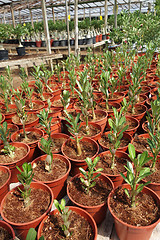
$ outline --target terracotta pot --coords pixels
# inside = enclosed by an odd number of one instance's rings
[[[38,140],[34,140],[33,142],[29,143],[27,143],[30,149],[29,157],[29,161],[31,161],[35,158],[38,157],[37,154],[37,149],[38,143],[40,139]],[[25,128],[26,132],[28,131],[29,132],[34,132],[39,134],[40,136],[41,134],[41,139],[44,135],[43,131],[37,128],[32,128],[32,127],[30,128]],[[14,142],[16,141],[17,134],[18,135],[21,133],[23,133],[23,129],[22,129],[16,132],[11,135],[11,141]]]
[[[61,133],[52,133],[51,136],[51,138],[55,139],[59,139],[63,138],[66,139],[66,142],[69,138],[69,136],[65,134]],[[41,148],[40,142],[38,142],[38,148],[40,149],[41,153],[41,154],[45,154]],[[61,152],[62,151],[52,151],[52,153],[57,154]],[[46,135],[43,137],[46,139],[49,137]]]
[[[26,149],[27,151],[27,153],[23,158],[13,162],[14,163],[0,163],[0,166],[4,166],[9,168],[11,172],[11,177],[10,182],[14,182],[13,183],[18,181],[17,176],[17,175],[19,172],[17,168],[15,167],[17,166],[21,168],[21,166],[22,166],[24,162],[28,162],[29,160],[30,149],[28,145],[24,143],[14,142],[13,143],[9,143],[12,145],[16,147],[22,147]],[[1,145],[0,148],[1,150],[3,147],[3,145]]]
[[[7,130],[12,130],[10,129],[14,130],[14,132],[18,131],[19,129],[17,125],[8,123],[7,126]],[[6,138],[10,141],[9,137]],[[1,144],[3,144],[3,143],[0,139]]]
[[[51,127],[51,133],[61,133],[61,120],[57,118],[52,118],[51,123],[53,123],[53,125]],[[42,130],[45,135],[46,133],[46,132],[41,124],[40,123],[38,124],[34,127]]]
[[[129,115],[135,118],[140,121],[141,121],[141,120],[144,116],[146,114],[147,108],[145,105],[140,104],[136,104],[135,107],[138,106],[142,106],[143,112],[139,114]],[[127,116],[129,116],[128,114]]]
[[[9,109],[13,109],[14,111],[11,113],[6,113],[4,114],[5,118],[5,121],[8,123],[12,123],[12,117],[16,114],[16,110],[17,108],[15,104],[10,104],[8,105]],[[4,107],[5,109],[5,104]]]
[[[8,173],[8,178],[6,182],[0,187],[0,204],[5,195],[9,192],[9,188],[11,176],[11,171],[9,170],[10,169],[4,166],[0,166],[0,170],[1,172]]]
[[[145,139],[149,138],[149,134],[147,133],[143,134],[138,135],[139,138],[147,138]],[[139,151],[136,147],[135,151],[136,149],[136,154],[141,154],[142,152],[143,151]],[[131,143],[133,144],[135,143],[133,143],[135,138],[132,138],[132,139]],[[152,154],[147,153],[150,155]]]
[[[131,129],[127,129],[125,132],[129,134],[131,136],[135,135],[134,134],[137,130],[140,124],[140,122],[135,118],[130,116],[126,116],[126,121],[127,119],[135,123],[136,125],[137,126]]]
[[[3,210],[7,197],[14,192],[19,188],[23,189],[23,186],[21,185],[11,190],[3,199],[1,205],[1,215],[5,221],[9,224],[13,226],[13,228],[17,231],[18,235],[18,236],[21,240],[25,240],[29,229],[32,228],[36,228],[39,224],[49,212],[51,209],[53,203],[54,197],[54,196],[50,188],[46,185],[39,182],[32,182],[31,184],[31,188],[40,189],[41,189],[50,193],[51,199],[50,204],[47,211],[38,218],[30,222],[22,223],[15,223],[10,221],[4,216],[3,211]]]
[[[103,108],[103,110],[107,112],[108,116],[108,118],[109,118],[114,115],[113,109],[111,109],[107,110],[106,107],[106,103],[105,102],[101,102],[101,106],[105,105],[104,106],[105,110]],[[113,107],[117,109],[118,113],[120,111],[121,107],[122,106],[118,103],[114,102],[110,103],[108,105]],[[99,110],[101,108],[99,106],[95,109]],[[108,122],[108,119],[107,120]]]
[[[113,212],[110,206],[110,203],[111,197],[114,193],[115,189],[113,189],[108,198],[108,207],[111,214],[114,219],[115,226],[116,232],[120,240],[149,240],[153,230],[156,226],[159,223],[160,219],[154,223],[148,226],[143,226],[139,227],[127,224],[116,217],[116,216]],[[158,197],[153,191],[146,187],[144,187],[142,191],[143,192],[147,194],[152,196],[155,200],[158,206],[160,207],[160,200]],[[131,188],[127,185],[129,184],[125,184],[121,186],[124,188],[128,188],[129,189]]]
[[[82,209],[77,207],[69,206],[69,210],[70,210],[77,213],[86,219],[90,224],[93,230],[94,236],[94,240],[97,240],[97,226],[94,220],[91,215],[87,213],[88,212]],[[41,223],[38,230],[37,238],[39,239],[41,236],[42,231],[44,223],[48,217],[49,216],[46,216]],[[54,215],[58,213],[58,211],[56,208],[54,211],[50,212],[50,215]]]
[[[5,120],[5,115],[1,113],[2,117],[2,121],[0,123],[2,124]]]
[[[7,230],[8,234],[9,233],[13,240],[15,239],[15,233],[12,227],[7,223],[1,220],[0,221],[0,227],[1,227]]]
[[[124,93],[116,92],[115,91],[114,96],[117,96],[117,98],[112,97],[114,98],[109,98],[108,101],[110,103],[116,102],[117,103],[121,103],[122,102],[124,97],[125,97],[125,94]]]
[[[71,164],[71,170],[70,172],[71,176],[75,176],[76,174],[80,173],[79,168],[80,167],[84,168],[86,171],[87,167],[87,164],[85,160],[85,159],[78,160],[76,159],[69,158],[69,157],[65,155],[64,150],[65,144],[69,141],[74,141],[73,139],[69,139],[64,143],[63,144],[61,150],[63,154],[66,158],[70,160]],[[99,147],[96,141],[90,138],[82,137],[84,138],[80,141],[87,142],[89,142],[95,146],[96,152],[96,154],[90,159],[94,159],[98,153],[99,151]]]
[[[25,108],[25,110],[28,112],[34,112],[32,113],[37,112],[38,112],[44,108],[45,107],[45,103],[43,101],[37,100],[33,100],[32,103],[34,103],[40,106],[36,109],[32,109],[28,108],[29,109]],[[28,102],[28,101],[27,100],[27,102]]]
[[[36,182],[41,182],[49,186],[51,189],[54,195],[54,199],[58,199],[59,200],[65,196],[66,194],[66,182],[69,175],[70,170],[71,168],[71,164],[69,160],[63,156],[59,154],[53,154],[53,159],[57,158],[61,160],[66,163],[68,169],[64,176],[62,176],[62,177],[52,181],[41,181],[37,180],[34,178],[32,179]],[[47,155],[44,155],[37,158],[31,163],[33,167],[34,163],[35,163],[39,161],[45,161]]]
[[[41,47],[42,41],[40,40],[41,41],[36,41],[36,47]]]
[[[123,179],[120,174],[114,175],[103,173],[104,174],[108,177],[110,178],[114,185],[114,187],[120,186],[123,182]],[[129,162],[130,160],[130,159],[127,153],[120,151],[116,151],[116,154],[115,155],[119,158],[124,158],[128,160]],[[101,157],[109,154],[110,156],[111,154],[109,150],[104,152],[103,152],[99,154],[98,153],[98,158],[99,156],[101,160]],[[122,173],[126,176],[126,174],[127,172]]]
[[[105,111],[101,110],[95,110],[95,114],[97,114],[97,115],[102,113],[103,114],[105,115],[102,119],[89,121],[92,122],[93,122],[101,126],[102,130],[102,134],[104,130],[106,125],[108,115]]]
[[[143,94],[147,96],[148,97],[150,93],[151,89],[150,87],[146,86],[142,86],[142,89],[141,94]]]
[[[73,199],[70,195],[70,193],[67,185],[67,194],[70,200],[71,200],[73,204],[83,209],[89,213],[94,219],[97,224],[99,224],[105,219],[106,215],[107,207],[107,200],[106,198],[106,202],[103,203],[99,205],[95,206],[86,206],[84,202],[84,205],[80,204],[74,200]],[[107,176],[102,173],[101,174],[98,178],[108,183],[112,188],[113,190],[114,186],[112,182]],[[72,181],[76,178],[82,176],[81,172],[80,174],[75,175],[70,181]],[[96,175],[95,173],[94,175]]]
[[[27,112],[27,115],[34,114],[36,117],[37,118],[33,121],[25,124],[25,128],[27,128],[34,127],[37,123],[38,125],[39,119],[37,115],[37,113]],[[23,126],[21,123],[16,123],[14,119],[12,119],[12,123],[18,126],[20,130],[21,128],[22,130]]]
[[[102,129],[100,125],[96,123],[92,122],[89,122],[89,125],[91,125],[95,128],[101,131],[97,134],[93,136],[89,137],[90,138],[96,141],[101,139],[102,131]],[[81,122],[80,127],[85,126],[86,126],[86,123],[85,122]],[[70,133],[72,137],[76,137],[71,133]],[[87,135],[84,136],[87,137]]]
[[[100,36],[96,35],[96,42],[99,42],[99,37]]]
[[[42,101],[41,99],[41,101],[46,105],[44,106],[45,108],[48,107],[47,99],[48,100],[49,98],[52,103],[54,99],[54,97],[52,93],[50,93],[44,92],[43,95],[45,99],[45,100]],[[33,99],[36,99],[37,99],[39,94],[33,93],[33,97],[32,95],[33,100],[36,101],[36,100]]]
[[[132,138],[128,133],[124,132],[123,134],[123,138],[125,138],[129,140],[131,143]],[[121,151],[126,152],[128,148],[128,145],[127,145],[123,147],[119,147],[117,150],[117,151]],[[107,147],[101,143],[101,140],[99,141],[98,142],[104,151],[110,150],[107,148],[109,147]],[[106,132],[102,135],[106,135],[106,136],[111,132]]]

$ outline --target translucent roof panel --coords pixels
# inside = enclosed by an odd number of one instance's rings
[[[13,9],[16,23],[18,23],[21,18],[21,22],[31,22],[30,10],[32,11],[33,21],[38,21],[42,20],[41,0],[0,0],[0,22],[12,23],[11,6]],[[103,17],[105,13],[104,4],[105,6],[105,0],[101,0],[97,1],[93,0],[79,0],[78,11],[78,17],[83,18],[85,11],[85,17],[89,17],[91,14],[91,17],[99,17],[101,13]],[[65,0],[46,0],[47,14],[48,19],[53,19],[52,8],[54,8],[55,19],[65,19]],[[151,3],[151,9],[154,10],[154,0],[131,0],[131,12],[135,11],[140,9],[141,4],[141,11],[145,13],[148,9],[148,4]],[[118,13],[124,10],[128,10],[129,6],[128,4],[129,0],[117,0],[118,8]],[[69,8],[69,12],[71,16],[71,20],[74,16],[74,0],[68,0]],[[114,5],[114,0],[108,0],[108,15],[113,15]]]

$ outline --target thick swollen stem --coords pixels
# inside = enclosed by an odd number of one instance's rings
[[[27,137],[25,129],[25,125],[24,121],[22,122],[23,128],[24,137],[26,140]]]
[[[88,114],[86,117],[86,134],[89,135],[89,131],[88,118]]]
[[[115,165],[115,154],[112,154],[112,162],[111,169],[114,169]]]
[[[81,156],[82,153],[79,140],[77,135],[76,139],[77,151],[77,156]]]
[[[96,119],[95,110],[94,112],[94,107],[92,107],[92,111],[93,119],[94,121]]]
[[[110,110],[109,109],[108,99],[106,97],[106,110]]]
[[[132,193],[131,200],[131,207],[134,208],[136,207],[136,198],[135,200],[136,196],[136,186],[138,174],[137,169],[136,170],[135,177],[133,185]]]
[[[46,84],[46,86],[51,93],[53,93],[53,90],[50,88],[48,84]]]

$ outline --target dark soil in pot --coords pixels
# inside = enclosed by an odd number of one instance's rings
[[[27,117],[26,124],[27,124],[34,121],[38,118],[36,114],[28,114]],[[21,124],[21,122],[18,116],[19,115],[16,115],[12,117],[12,121],[16,124]]]
[[[15,141],[17,142],[30,143],[34,142],[38,140],[42,137],[42,135],[36,132],[34,132],[30,131],[32,132],[28,131],[26,132],[27,138],[25,138],[23,133],[21,134],[20,132],[20,134],[16,136]]]
[[[132,144],[134,145],[135,149],[139,151],[140,152],[148,151],[146,152],[151,153],[151,151],[148,143],[147,138],[136,136],[135,137],[133,140]]]
[[[154,172],[150,175],[145,178],[144,180],[147,181],[151,181],[151,183],[159,183],[160,185],[160,160],[156,162],[155,167],[155,172]],[[150,167],[152,166],[152,161],[151,161],[147,163],[146,162],[145,166]]]
[[[16,223],[23,223],[32,221],[38,218],[44,214],[48,208],[50,204],[50,196],[49,192],[39,189],[31,188],[31,192],[30,199],[31,204],[28,207],[24,208],[24,204],[22,200],[21,201],[21,196],[20,191],[17,190],[10,194],[8,196],[3,207],[3,213],[6,218],[10,221]]]
[[[61,152],[61,148],[63,144],[67,139],[62,137],[58,138],[53,138],[52,136],[52,140],[54,144],[54,145],[51,146],[52,150],[52,152]]]
[[[9,108],[9,111],[7,111],[5,107],[0,107],[0,112],[3,114],[8,114],[15,113],[16,112],[16,108]]]
[[[26,156],[27,152],[27,149],[26,149],[22,147],[15,147],[15,151],[14,156],[12,159],[9,155],[6,155],[2,152],[0,152],[0,164],[12,163],[21,159],[25,156]]]
[[[85,194],[87,193],[84,191],[83,185],[79,177],[75,177],[73,180],[68,182],[68,190],[71,198],[76,202],[82,205],[89,206],[93,206],[100,205],[107,201],[108,196],[110,192],[112,189],[110,185],[106,182],[104,180],[100,179],[99,178],[95,179],[96,184],[94,187],[90,188],[89,194]]]
[[[102,113],[96,113],[95,111],[96,119],[93,120],[93,116],[91,112],[90,112],[88,117],[88,121],[90,122],[94,122],[102,119],[106,117],[106,113],[104,112],[105,113],[100,112]],[[81,114],[80,119],[83,121],[85,121],[83,114],[82,116]]]
[[[128,125],[128,129],[127,130],[133,129],[133,128],[137,127],[137,123],[136,122],[131,120],[132,119],[126,119],[125,127],[127,125]]]
[[[135,106],[134,109],[135,113],[134,111],[134,114],[132,113],[131,108],[128,109],[126,113],[126,115],[138,115],[144,112],[144,109],[142,105],[141,106],[139,105],[140,106]]]
[[[96,154],[97,150],[96,148],[95,150],[95,145],[91,144],[90,142],[84,141],[80,141],[81,151],[82,149],[82,154],[79,156],[77,156],[77,152],[76,143],[75,141],[67,141],[63,149],[64,154],[68,157],[72,159],[80,160],[82,159],[86,159],[86,157],[90,157],[91,158]]]
[[[100,156],[100,160],[98,162],[96,166],[96,169],[101,168],[103,168],[103,171],[101,171],[105,174],[113,175],[117,175],[121,173],[121,172],[125,172],[126,170],[127,169],[123,166],[126,165],[128,159],[123,158],[125,157],[118,158],[120,157],[115,156],[115,165],[114,169],[111,169],[112,162],[112,158],[111,154],[107,154],[103,156]]]
[[[112,149],[113,145],[109,140],[108,136],[106,135],[102,135],[100,142],[100,143],[109,149],[111,147]],[[130,142],[130,140],[124,137],[120,140],[120,144],[119,148],[121,148],[128,145]]]
[[[72,234],[69,239],[72,240],[93,240],[94,238],[94,236],[93,231],[91,226],[85,218],[81,216],[77,213],[73,211],[72,211],[69,217],[70,227],[69,226],[69,231],[73,233]],[[59,240],[57,239],[65,240],[66,238],[61,228],[62,224],[63,226],[63,221],[60,215],[58,214],[54,214],[56,215],[51,215],[45,220],[41,235],[46,239]]]
[[[12,237],[5,228],[1,227],[0,228],[0,239],[3,240],[12,240],[13,238]]]
[[[53,181],[59,178],[60,178],[65,175],[68,169],[67,166],[67,164],[63,161],[57,158],[55,158],[54,160],[53,158],[52,164],[51,171],[49,172],[45,170],[45,161],[39,161],[33,164],[34,179],[45,182],[48,181]]]
[[[115,191],[110,200],[110,206],[113,212],[117,217],[118,219],[122,220],[122,221],[134,226],[147,226],[155,222],[159,219],[160,215],[160,210],[156,204],[155,201],[151,195],[147,195],[146,193],[142,192],[137,195],[136,200],[137,204],[135,208],[131,208],[130,201],[130,200],[127,196],[124,191],[125,190],[120,187],[118,187]]]
[[[86,126],[81,126],[81,128],[79,132],[79,136],[91,137],[96,135],[101,132],[100,129],[96,128],[95,127],[95,126],[89,124],[89,134],[86,133]]]
[[[25,109],[26,111],[29,110],[33,110],[31,111],[40,109],[45,105],[42,104],[33,102],[33,107],[31,108],[30,109],[29,102],[26,101]]]
[[[9,177],[9,176],[8,172],[0,171],[0,187],[1,187],[5,184]],[[1,238],[0,237],[0,239],[1,239]]]
[[[55,100],[52,105],[52,107],[63,107],[61,100],[62,99],[57,99],[59,100]]]

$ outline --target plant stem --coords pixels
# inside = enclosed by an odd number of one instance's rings
[[[78,137],[79,136],[76,136],[76,140],[77,150],[77,156],[81,156],[82,153],[79,140]]]
[[[86,134],[89,135],[89,131],[88,120],[88,114],[86,117]]]

